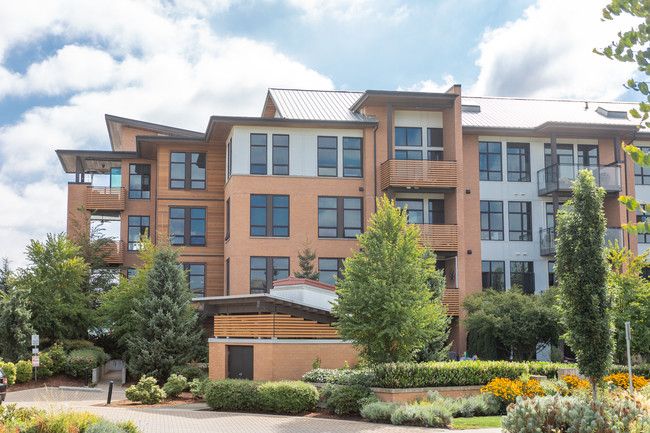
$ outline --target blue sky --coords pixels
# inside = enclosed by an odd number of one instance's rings
[[[629,27],[632,21],[600,22],[600,11],[606,2],[598,0],[412,0],[92,0],[26,0],[0,3],[0,255],[8,257],[13,268],[25,265],[24,250],[30,239],[65,230],[68,175],[63,174],[54,149],[109,149],[104,113],[203,131],[210,115],[260,115],[268,87],[353,90],[379,89],[386,90],[444,91],[453,83],[462,84],[464,94],[520,97],[615,100],[636,100],[639,96],[625,92],[621,84],[634,72],[634,67],[613,62],[591,53],[592,47],[602,47],[615,38],[617,30]]]

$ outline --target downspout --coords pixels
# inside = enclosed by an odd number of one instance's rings
[[[377,186],[377,142],[376,137],[379,124],[380,123],[377,123],[374,129],[373,135],[374,161],[374,192],[375,200],[374,198],[375,214],[377,211],[377,193],[378,195]]]

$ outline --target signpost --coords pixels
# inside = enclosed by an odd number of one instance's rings
[[[39,334],[35,334],[31,336],[32,347],[33,346],[34,346],[32,350],[32,365],[34,368],[34,374],[35,382],[37,382],[37,368],[39,367],[40,361],[40,357],[38,356],[39,350],[38,346],[39,346]]]
[[[631,394],[634,390],[633,387],[632,370],[631,365],[630,350],[631,332],[630,323],[628,320],[625,324],[626,343],[627,347],[628,372],[629,376],[629,391]]]

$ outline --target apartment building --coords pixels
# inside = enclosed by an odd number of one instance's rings
[[[270,297],[275,282],[298,285],[308,292],[331,289],[345,259],[357,248],[356,235],[364,231],[378,196],[386,194],[408,210],[409,222],[420,226],[423,245],[434,250],[448,282],[444,299],[452,319],[453,348],[460,353],[467,348],[460,305],[467,295],[489,287],[502,290],[516,284],[527,292],[540,292],[553,284],[554,215],[570,194],[570,186],[579,169],[589,168],[607,192],[605,210],[608,221],[608,238],[637,252],[650,246],[650,236],[630,236],[619,228],[625,221],[637,219],[617,202],[620,195],[650,196],[650,171],[636,167],[621,149],[622,141],[650,146],[650,140],[625,114],[634,104],[461,96],[461,86],[454,86],[445,93],[382,91],[349,92],[269,89],[260,117],[211,116],[204,133],[106,115],[111,149],[106,151],[57,150],[63,169],[76,177],[69,185],[68,205],[71,222],[80,204],[93,213],[91,219],[119,226],[109,262],[128,270],[137,263],[137,240],[147,230],[154,240],[169,236],[173,245],[183,246],[181,257],[193,291],[206,310],[220,316],[281,312],[316,323],[332,323],[326,307],[313,309],[306,302]],[[316,251],[322,285],[315,288],[306,282],[285,282],[298,268],[297,253],[308,244]],[[221,340],[213,355],[223,360],[234,340]],[[260,312],[260,301],[273,306]],[[309,333],[297,334],[290,338],[304,338]],[[103,187],[93,184],[103,176]]]

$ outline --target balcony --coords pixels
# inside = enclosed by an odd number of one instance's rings
[[[573,183],[577,178],[579,170],[587,168],[593,172],[597,186],[604,188],[607,193],[616,193],[622,191],[621,170],[620,166],[581,167],[573,164],[555,164],[538,171],[537,175],[538,183],[538,195],[542,196],[557,192],[564,195],[570,194]]]
[[[123,264],[124,260],[124,241],[115,241],[109,243],[104,246],[105,254],[107,254],[103,257],[106,264],[119,265]]]
[[[125,209],[126,195],[126,191],[124,187],[117,188],[97,187],[88,186],[86,190],[86,200],[85,207],[89,210],[115,210],[120,211]]]
[[[540,255],[545,256],[556,255],[555,227],[540,230]],[[613,245],[617,240],[619,246],[623,246],[623,230],[620,228],[607,228],[605,236],[605,245],[609,246],[610,241]]]
[[[441,252],[458,252],[458,226],[454,225],[416,224],[420,231],[420,244],[425,247]]]
[[[412,189],[421,189],[446,190],[456,188],[458,176],[456,161],[434,161],[412,160],[388,160],[381,164],[380,175],[380,181],[381,189],[385,190],[389,188]]]
[[[446,288],[444,292],[442,303],[447,307],[447,315],[452,316],[459,316],[460,312],[460,297],[458,288]]]

